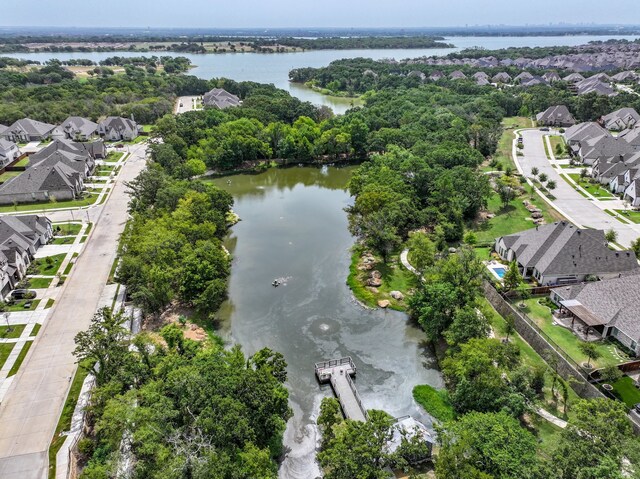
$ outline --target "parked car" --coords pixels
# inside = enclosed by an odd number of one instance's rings
[[[545,132],[549,131],[549,128],[547,127],[544,127],[540,128],[540,131],[545,131]]]
[[[23,299],[28,295],[29,291],[26,289],[16,289],[11,292],[11,297],[14,299]]]
[[[636,403],[638,404],[635,404],[634,409],[636,412],[636,413],[640,414],[640,403]]]

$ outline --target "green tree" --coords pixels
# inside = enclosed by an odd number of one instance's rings
[[[610,229],[606,231],[605,236],[605,240],[609,243],[614,243],[617,241],[618,237],[618,233],[614,229]]]
[[[506,271],[502,279],[504,288],[507,291],[516,290],[523,282],[523,278],[519,270],[518,265],[516,261],[512,261]]]
[[[411,234],[407,245],[409,250],[411,261],[416,270],[421,274],[435,263],[436,247],[427,234],[420,232],[416,232]]]
[[[579,348],[582,354],[584,354],[588,359],[587,368],[591,368],[591,361],[599,359],[601,357],[601,353],[598,351],[597,347],[594,343],[590,342],[582,342],[579,344]]]
[[[438,428],[438,442],[440,449],[436,462],[436,474],[439,479],[448,479],[475,478],[480,479],[520,477],[524,478],[545,477],[537,474],[540,465],[536,450],[536,440],[532,434],[520,426],[517,420],[504,413],[481,413],[473,412],[463,416],[456,421],[448,423]]]
[[[545,183],[548,179],[548,177],[546,173],[540,173],[538,177],[540,183]]]
[[[92,319],[88,330],[79,332],[74,339],[76,346],[74,353],[81,365],[86,368],[95,376],[97,385],[103,385],[116,375],[125,362],[128,355],[128,332],[123,326],[125,319],[121,313],[113,313],[110,308],[104,307],[99,310]]]
[[[451,346],[456,346],[474,338],[484,338],[488,336],[490,329],[489,323],[484,315],[472,305],[468,305],[461,309],[457,310],[454,314],[452,323],[445,332],[444,336],[447,342]]]

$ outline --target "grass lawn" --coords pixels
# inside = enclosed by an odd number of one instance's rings
[[[88,372],[81,364],[76,371],[66,400],[61,414],[52,440],[48,451],[49,459],[49,468],[48,475],[49,479],[55,479],[56,457],[57,453],[67,437],[60,433],[68,431],[71,425],[71,421],[83,383],[88,373]],[[83,363],[87,366],[89,364]]]
[[[110,151],[104,161],[109,162],[116,162],[120,160],[125,154],[124,152],[120,152]]]
[[[593,196],[597,198],[613,198],[614,196],[609,190],[605,188],[599,183],[592,183],[587,180],[589,179],[582,179],[579,174],[575,173],[571,173],[567,175],[576,183]],[[562,174],[561,176],[566,180]]]
[[[7,339],[19,338],[21,335],[26,325],[20,324],[22,325],[12,325],[8,327],[6,326],[0,326],[0,338]]]
[[[489,259],[491,251],[492,251],[492,247],[477,247],[475,248],[474,249],[474,253],[475,251],[477,257],[481,260],[485,260]]]
[[[25,167],[29,165],[29,158],[27,157],[25,157],[13,165],[15,167]]]
[[[74,262],[73,260],[78,257],[78,253],[73,253],[71,260],[67,265],[65,269],[63,274],[67,276],[70,272],[74,264]]]
[[[2,368],[5,362],[12,351],[15,344],[16,343],[0,343],[0,368]]]
[[[6,171],[0,175],[0,183],[3,183],[23,173],[22,171]]]
[[[640,403],[640,389],[635,386],[633,379],[628,376],[624,376],[613,385],[613,394],[630,408],[636,404]]]
[[[551,310],[546,306],[539,303],[539,298],[532,298],[525,301],[526,306],[523,310],[538,326],[543,331],[572,359],[579,364],[588,361],[585,355],[580,351],[579,346],[583,341],[576,337],[572,332],[565,328],[557,325],[552,324],[552,317]],[[590,363],[597,368],[619,364],[628,359],[622,352],[618,350],[620,355],[626,359],[622,359],[613,353],[614,344],[608,341],[598,341],[593,343],[602,357]]]
[[[43,289],[48,288],[53,278],[28,278],[29,283],[29,287],[33,289]]]
[[[54,231],[57,231],[60,227],[59,234],[64,235],[77,235],[80,231],[83,225],[79,223],[54,223],[53,226]]]
[[[58,237],[54,238],[51,242],[51,244],[58,245],[65,245],[72,244],[75,240],[76,238],[72,236],[68,236],[66,237]]]
[[[53,298],[48,298],[47,302],[44,309],[48,309],[52,307],[55,301]]]
[[[548,144],[546,140],[546,135],[542,137],[542,139],[544,147],[545,154],[547,158],[547,159],[551,160],[552,159],[549,151]]]
[[[42,275],[55,275],[60,267],[63,261],[67,254],[60,254],[43,258],[39,258],[34,261],[30,267],[36,271],[30,272],[31,274]]]
[[[556,135],[550,135],[549,138],[554,156],[556,156],[556,159],[563,159],[567,157],[564,139],[562,136]],[[557,147],[559,145],[561,145],[563,152],[561,155],[556,155]]]
[[[51,202],[30,203],[15,205],[0,206],[0,213],[28,211],[37,211],[54,209],[65,208],[76,208],[93,205],[98,197],[90,195],[83,199]]]
[[[377,307],[377,300],[386,300],[390,301],[390,308],[403,311],[406,309],[407,295],[408,291],[416,287],[418,280],[414,274],[404,268],[399,261],[399,252],[392,255],[385,265],[380,258],[376,256],[377,261],[374,265],[371,271],[377,270],[381,273],[382,285],[377,288],[378,293],[375,293],[366,287],[366,281],[369,276],[370,271],[361,271],[357,269],[361,253],[360,248],[354,248],[350,270],[347,283],[357,299],[370,307]],[[395,300],[388,294],[392,291],[400,291],[405,295],[405,299],[402,301]]]
[[[16,301],[15,303],[10,305],[8,304],[6,305],[7,311],[13,312],[26,311],[31,311],[35,310],[38,305],[40,301],[39,299],[29,300],[24,300]],[[31,302],[30,307],[26,308],[24,306],[26,302]]]
[[[540,405],[553,414],[565,420],[571,416],[571,404],[579,398],[579,397],[572,388],[568,386],[567,413],[565,413],[564,404],[560,395],[554,396],[552,392],[553,378],[547,364],[539,354],[521,337],[517,334],[510,336],[510,341],[519,347],[520,357],[522,362],[531,368],[536,369],[544,369],[548,371],[545,375],[544,398],[540,400]],[[484,297],[481,302],[481,310],[489,320],[495,336],[500,339],[506,337],[506,323],[504,319],[490,304]],[[556,390],[560,389],[556,386]]]
[[[525,195],[518,198],[513,201],[504,209],[498,194],[494,193],[488,201],[488,210],[497,216],[484,222],[471,225],[471,229],[475,231],[479,243],[492,242],[498,237],[533,228],[535,226],[533,222],[530,218],[530,213],[521,202],[526,199],[541,210],[545,219],[549,223],[563,218],[554,210],[543,200],[536,194],[533,196]]]
[[[37,336],[38,333],[41,328],[42,325],[40,323],[36,323],[34,326],[30,335],[30,337],[34,337]]]
[[[561,168],[566,169],[577,169],[582,167],[579,165],[573,165],[569,163],[570,164],[563,164],[559,165]]]
[[[443,422],[455,419],[455,413],[450,401],[447,389],[436,389],[428,385],[419,385],[414,387],[413,392],[413,397],[431,416],[440,421]]]
[[[29,350],[33,343],[33,341],[27,341],[22,348],[14,364],[8,373],[7,377],[15,375],[18,371],[21,365]]]
[[[501,163],[504,169],[508,166],[515,170],[515,164],[512,157],[512,144],[515,137],[514,132],[515,129],[528,128],[532,126],[530,119],[525,117],[508,117],[503,119],[502,124],[504,131],[499,141],[496,153],[494,159]],[[487,171],[495,169],[488,166],[482,169]]]
[[[640,223],[640,211],[617,210],[616,210],[614,210],[625,218],[634,223]]]

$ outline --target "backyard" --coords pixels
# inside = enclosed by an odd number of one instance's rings
[[[588,362],[588,358],[580,351],[580,344],[584,342],[578,338],[569,330],[561,326],[553,324],[552,312],[550,308],[540,302],[541,297],[524,300],[525,308],[520,308],[547,336],[561,348],[564,353],[574,361],[579,364]],[[601,358],[591,361],[591,365],[596,368],[619,364],[628,360],[628,356],[618,349],[613,342],[607,340],[593,342]],[[517,300],[518,305],[523,301]]]
[[[547,222],[552,222],[563,218],[537,195],[532,196],[524,195],[514,200],[504,208],[498,194],[494,193],[488,201],[488,211],[496,215],[495,217],[482,222],[477,222],[470,227],[475,231],[479,243],[493,242],[498,237],[529,229],[535,226],[531,218],[531,214],[523,204],[523,200],[526,199],[542,211],[544,217]]]
[[[636,387],[632,378],[628,376],[624,376],[613,385],[613,393],[617,398],[623,402],[629,407],[634,407],[634,405],[640,403],[640,389]]]

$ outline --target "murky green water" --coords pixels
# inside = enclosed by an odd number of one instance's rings
[[[229,289],[230,299],[219,312],[224,332],[229,339],[242,345],[247,354],[266,346],[282,352],[288,362],[289,386],[294,417],[289,423],[285,437],[287,452],[280,471],[281,478],[313,478],[319,474],[314,458],[318,438],[313,425],[322,397],[331,394],[330,389],[318,385],[314,376],[314,362],[348,355],[352,356],[358,368],[357,386],[365,407],[383,409],[396,416],[411,414],[430,424],[429,418],[422,415],[412,399],[412,386],[426,383],[441,387],[441,381],[421,331],[409,323],[405,315],[394,311],[366,310],[355,302],[346,284],[353,239],[347,229],[347,217],[344,209],[351,201],[346,186],[353,168],[326,168],[297,167],[286,169],[273,169],[258,175],[241,175],[213,180],[216,184],[233,194],[236,202],[234,209],[243,220],[231,229],[227,244],[234,257]],[[286,284],[275,289],[271,284],[275,278],[286,278]]]

